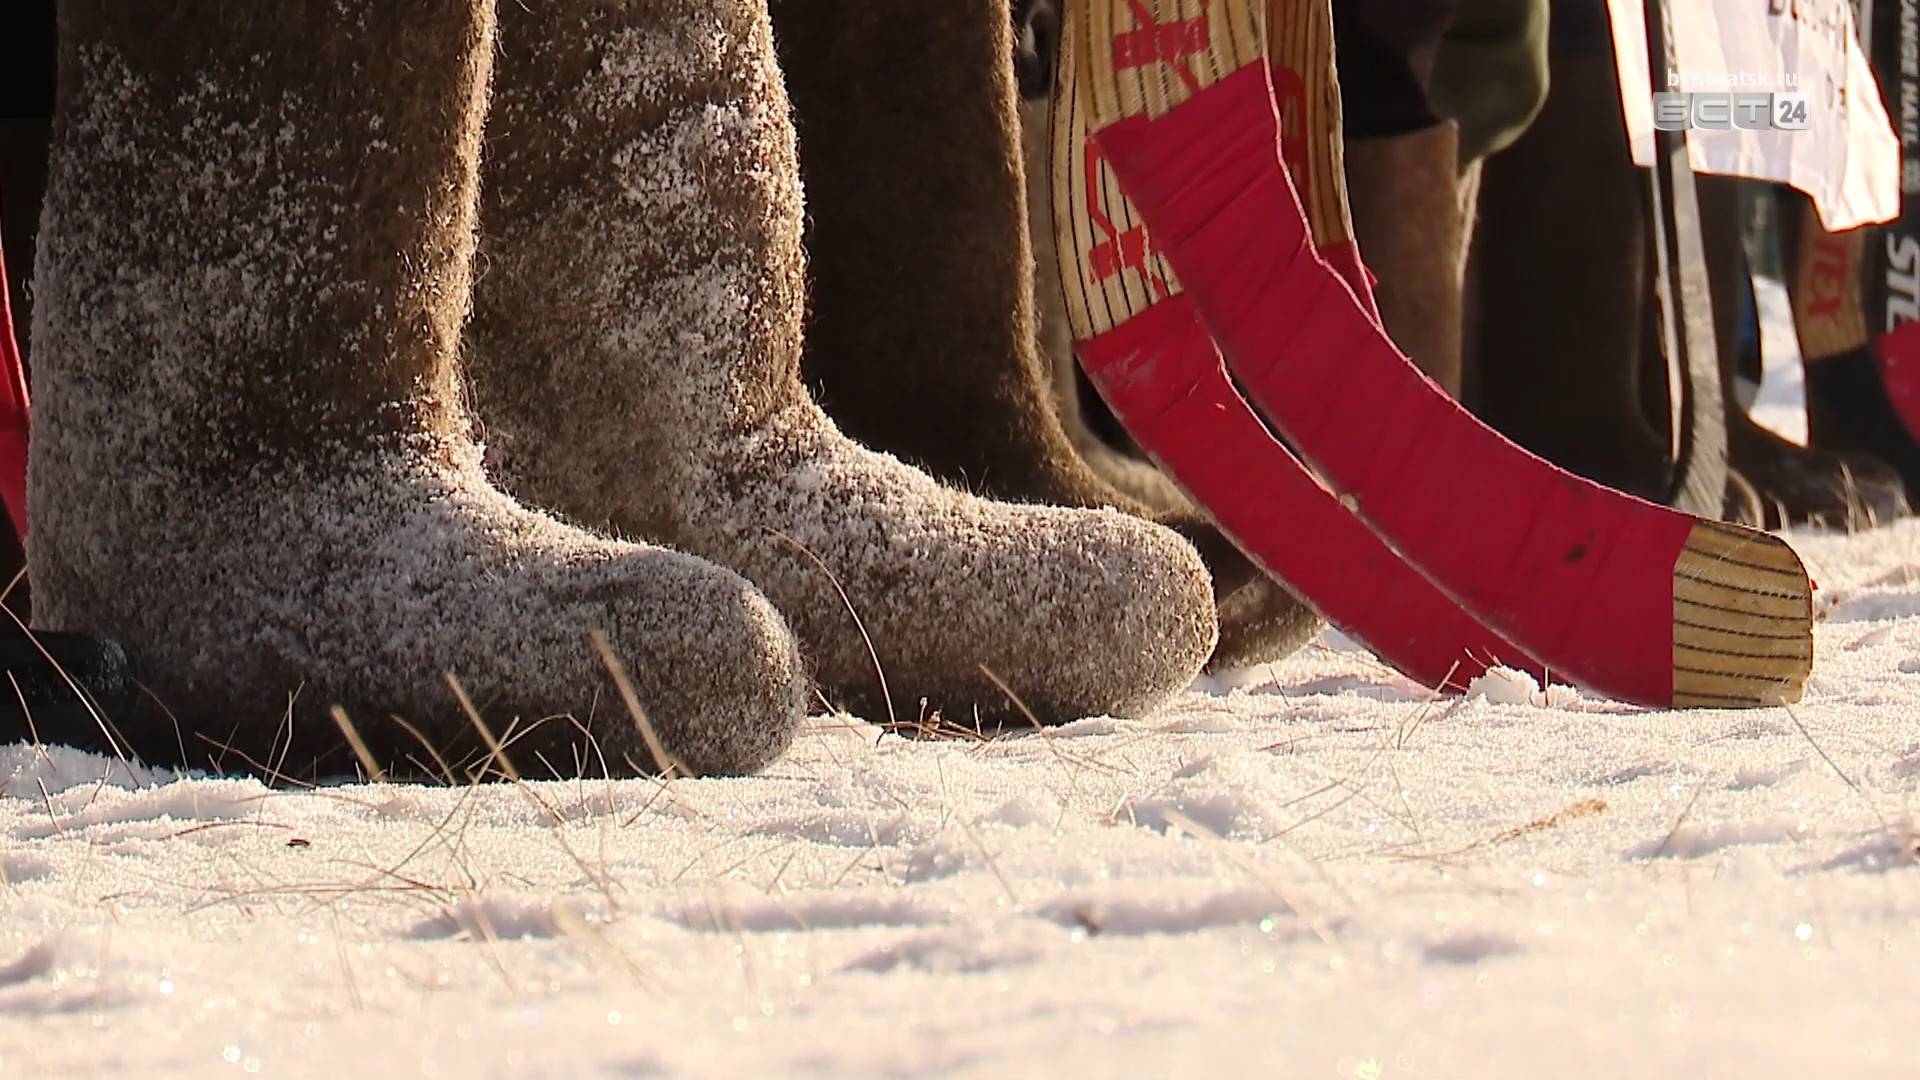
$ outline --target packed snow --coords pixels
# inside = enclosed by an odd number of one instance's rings
[[[1860,535],[1792,534],[1821,586],[1816,672],[1801,705],[1750,712],[1651,713],[1496,670],[1458,700],[1439,700],[1334,635],[1280,664],[1203,683],[1149,719],[1090,718],[1040,735],[911,739],[849,717],[817,716],[789,755],[761,777],[734,780],[548,781],[453,788],[360,785],[273,791],[253,780],[170,776],[52,747],[0,747],[0,1076],[855,1076],[1261,1075],[1347,1077],[1920,1076],[1920,1049],[1905,1024],[1920,1016],[1920,523]]]
[[[1039,736],[911,741],[849,718],[817,717],[790,756],[757,779],[272,791],[250,779],[172,778],[53,748],[0,749],[0,1075],[336,1075],[346,1067],[412,1075],[1207,1075],[1225,1072],[1326,1076],[1917,1075],[1920,1055],[1898,1018],[1920,1016],[1920,882],[1913,811],[1920,772],[1920,525],[1858,537],[1798,537],[1831,600],[1808,700],[1791,711],[1673,714],[1638,711],[1496,671],[1462,700],[1443,703],[1337,639],[1240,682],[1195,690],[1149,720],[1090,719]]]

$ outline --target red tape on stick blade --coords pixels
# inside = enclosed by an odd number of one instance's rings
[[[1108,332],[1076,346],[1084,369],[1130,434],[1201,504],[1244,552],[1338,627],[1415,681],[1433,689],[1462,690],[1492,663],[1543,674],[1540,664],[1470,616],[1411,567],[1341,504],[1270,434],[1230,382],[1215,345],[1184,295],[1163,300]]]
[[[1665,705],[1674,697],[1674,567],[1696,523],[1692,519],[1581,480],[1523,451],[1474,419],[1419,372],[1366,317],[1351,290],[1312,250],[1302,209],[1280,160],[1267,72],[1257,64],[1234,73],[1158,119],[1131,118],[1097,133],[1122,186],[1138,207],[1231,366],[1258,406],[1337,491],[1352,498],[1357,513],[1423,573],[1495,630],[1580,683],[1622,700]]]
[[[17,348],[6,281],[4,249],[0,249],[0,496],[22,546],[27,539],[27,454],[29,438],[29,401],[24,364]]]

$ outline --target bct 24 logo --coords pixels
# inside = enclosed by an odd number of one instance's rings
[[[1805,130],[1810,126],[1808,96],[1799,92],[1731,91],[1661,92],[1652,95],[1654,129],[1668,131],[1701,130]]]

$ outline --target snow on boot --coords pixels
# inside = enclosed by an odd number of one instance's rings
[[[1192,547],[1171,532],[1116,512],[1005,506],[963,494],[843,436],[810,398],[799,377],[805,269],[800,179],[786,93],[774,59],[765,0],[574,0],[557,6],[502,5],[502,49],[481,228],[484,266],[469,343],[477,402],[499,467],[517,494],[591,525],[650,536],[735,567],[765,590],[792,623],[828,697],[875,720],[939,709],[951,720],[1015,718],[998,678],[1043,720],[1146,711],[1189,682],[1216,640],[1208,576]],[[939,407],[931,391],[894,402],[903,415]]]
[[[682,554],[600,539],[521,506],[488,484],[458,396],[457,334],[469,304],[478,153],[492,43],[492,0],[422,0],[404,5],[199,0],[163,5],[63,0],[60,112],[37,279],[31,566],[40,625],[109,635],[126,644],[163,711],[117,721],[138,753],[336,775],[355,766],[328,708],[342,705],[382,767],[435,751],[457,764],[487,755],[445,676],[456,676],[518,765],[628,772],[657,766],[640,729],[620,705],[588,631],[604,629],[667,751],[692,771],[740,772],[764,765],[789,743],[805,699],[798,652],[778,613],[740,576]],[[432,746],[423,749],[390,715],[404,717]]]
[[[926,0],[906,6],[838,0],[774,0],[770,5],[783,76],[794,104],[808,214],[810,298],[802,372],[835,422],[848,436],[992,499],[1091,508],[1109,506],[1171,525],[1194,541],[1210,567],[1223,611],[1215,663],[1246,664],[1275,660],[1303,644],[1320,625],[1305,606],[1267,579],[1186,499],[1138,500],[1102,477],[1071,440],[1039,346],[1014,67],[1014,41],[1006,0]]]

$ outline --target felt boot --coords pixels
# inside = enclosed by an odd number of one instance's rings
[[[1389,335],[1419,368],[1456,399],[1461,393],[1463,252],[1466,246],[1468,214],[1463,211],[1458,162],[1458,127],[1450,120],[1411,133],[1348,139],[1345,149],[1346,177],[1355,233],[1363,259],[1376,276],[1374,295]]]
[[[1210,567],[1221,601],[1251,607],[1222,623],[1216,662],[1266,662],[1293,650],[1319,625],[1285,590],[1269,582],[1149,464],[1111,447],[1088,429],[1080,395],[1056,384],[1038,333],[1050,328],[1036,309],[1034,244],[1028,234],[1028,199],[1050,179],[1043,157],[1036,177],[1023,155],[1015,71],[1025,50],[1030,82],[1050,65],[1056,16],[1047,5],[1027,5],[1018,38],[1005,0],[920,1],[904,8],[834,0],[772,0],[771,9],[783,72],[794,104],[809,217],[811,303],[802,370],[831,418],[852,438],[915,463],[939,479],[1000,500],[1092,508],[1110,506],[1169,524],[1195,542]]]
[[[1645,173],[1632,166],[1619,107],[1618,80],[1609,51],[1556,54],[1554,76],[1542,115],[1510,148],[1485,160],[1475,254],[1478,318],[1472,408],[1489,424],[1536,454],[1596,482],[1658,503],[1667,499],[1673,467],[1667,437],[1650,421],[1643,389],[1643,320],[1649,317],[1649,234]]]
[[[1192,547],[1171,532],[1116,512],[1008,506],[969,496],[845,437],[811,399],[799,375],[804,294],[803,211],[794,133],[763,0],[571,0],[544,4],[505,4],[482,222],[484,265],[469,342],[476,397],[496,460],[518,494],[596,527],[652,537],[735,567],[767,592],[793,625],[828,697],[871,718],[913,720],[924,707],[957,722],[1019,717],[1001,682],[1043,721],[1146,711],[1189,683],[1216,640],[1208,575]],[[950,407],[947,386],[907,381],[891,407],[917,423]],[[935,340],[859,342],[848,329],[840,347],[886,347],[904,368],[920,366],[919,350],[951,347]],[[944,166],[928,160],[926,183],[942,183]],[[928,278],[915,286],[938,294],[946,283]]]
[[[1740,325],[1746,307],[1752,303],[1752,278],[1744,244],[1740,198],[1742,179],[1712,175],[1697,177],[1703,246],[1707,261],[1728,431],[1728,466],[1736,475],[1729,487],[1725,517],[1758,527],[1780,528],[1790,524],[1815,523],[1857,531],[1890,522],[1907,512],[1906,492],[1899,474],[1890,466],[1865,453],[1840,453],[1794,443],[1757,424],[1740,404],[1734,383],[1740,363]]]
[[[668,753],[692,771],[742,772],[765,764],[791,741],[806,689],[795,644],[773,607],[740,576],[683,554],[600,539],[521,506],[488,484],[460,399],[455,347],[470,297],[476,170],[493,37],[493,0],[419,0],[403,5],[191,0],[165,5],[63,0],[59,111],[37,277],[31,564],[39,625],[109,635],[126,644],[165,713],[139,718],[125,737],[138,752],[171,757],[176,743],[198,764],[230,745],[235,760],[290,773],[343,773],[354,765],[328,707],[343,706],[381,767],[432,751],[456,763],[483,745],[445,677],[452,673],[521,768],[652,769],[658,764],[588,637],[603,629]],[[429,748],[388,717],[403,716]]]

